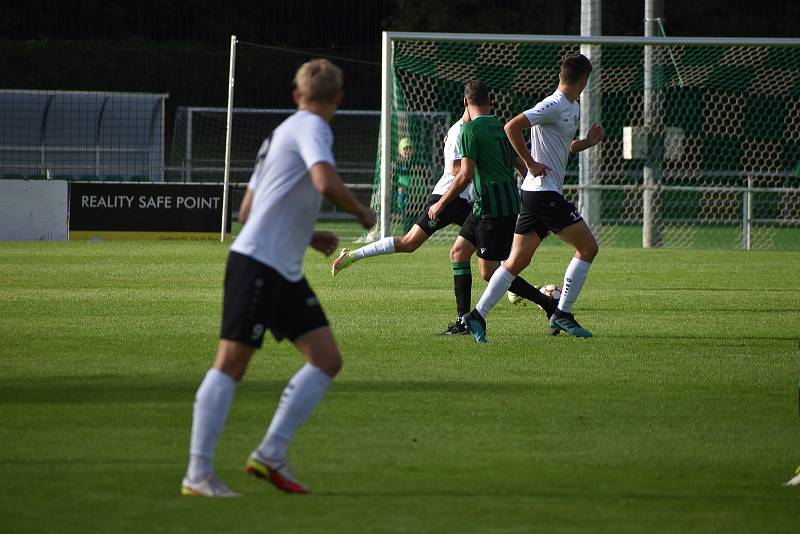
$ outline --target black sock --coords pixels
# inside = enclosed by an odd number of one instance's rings
[[[461,317],[470,311],[472,278],[470,266],[470,262],[452,262],[454,285],[454,289],[458,316]]]
[[[509,289],[512,292],[543,307],[551,302],[551,298],[543,294],[534,286],[533,286],[520,277],[518,275],[513,281]]]

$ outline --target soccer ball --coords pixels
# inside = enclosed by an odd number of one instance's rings
[[[539,292],[556,300],[559,300],[561,295],[561,288],[554,284],[550,284],[543,286],[539,290]],[[517,295],[510,291],[507,292],[507,297],[510,303],[515,304],[525,304],[523,297]]]
[[[541,287],[539,292],[554,299],[559,300],[561,296],[562,291],[560,287],[554,284],[549,284]]]
[[[524,304],[524,298],[510,291],[507,291],[507,297],[510,303],[516,305],[520,303]]]

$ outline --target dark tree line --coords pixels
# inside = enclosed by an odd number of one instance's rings
[[[67,1],[49,0],[27,0],[0,4],[0,36],[12,40],[64,39],[69,40],[173,41],[220,46],[232,32],[245,39],[263,43],[298,47],[324,47],[377,46],[381,30],[435,31],[541,34],[574,34],[580,30],[580,0],[259,0],[229,2],[198,0],[148,0],[128,1],[90,0]],[[668,33],[680,36],[800,36],[800,3],[796,0],[664,0]],[[642,23],[644,0],[606,0],[603,4],[603,30],[608,35],[641,35]]]
[[[0,2],[0,88],[23,89],[97,90],[168,93],[167,126],[178,105],[220,106],[226,102],[229,37],[235,32],[240,40],[273,46],[278,49],[260,49],[242,45],[237,70],[237,106],[291,107],[287,83],[296,67],[313,55],[328,55],[357,61],[336,60],[344,68],[348,85],[345,105],[352,109],[378,109],[380,100],[380,31],[385,30],[543,34],[578,34],[580,27],[580,0],[241,0],[234,2],[199,0],[78,1],[28,0]],[[664,0],[667,33],[676,36],[800,36],[800,0]],[[603,33],[609,35],[642,35],[644,0],[605,0],[603,4]]]

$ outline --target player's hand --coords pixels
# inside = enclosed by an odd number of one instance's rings
[[[430,206],[428,213],[428,216],[431,220],[436,221],[443,208],[440,201]]]
[[[547,165],[534,161],[531,163],[526,163],[527,168],[529,173],[534,177],[541,176],[545,176],[547,171],[551,170]]]
[[[375,226],[377,220],[375,212],[371,208],[366,208],[362,213],[358,215],[358,221],[362,226],[364,228],[369,229]]]
[[[590,143],[590,147],[600,143],[604,138],[604,130],[600,124],[594,123],[591,127],[587,133],[586,139]]]
[[[321,252],[327,256],[330,256],[337,248],[339,241],[338,237],[333,233],[326,231],[315,231],[312,235],[310,243],[311,247]]]

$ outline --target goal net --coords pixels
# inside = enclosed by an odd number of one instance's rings
[[[592,60],[595,69],[581,98],[581,137],[594,121],[603,125],[607,137],[602,144],[569,159],[563,194],[577,204],[602,243],[611,245],[698,248],[800,249],[800,40],[782,39],[763,40],[725,39],[530,37],[518,36],[386,33],[384,51],[384,91],[387,104],[384,114],[381,146],[390,158],[383,167],[379,160],[376,175],[387,174],[377,181],[371,205],[382,212],[380,231],[386,235],[402,234],[419,214],[442,169],[443,135],[462,113],[463,83],[476,77],[491,88],[494,113],[504,122],[534,105],[556,89],[559,66],[565,54],[582,52]],[[400,156],[400,141],[414,146],[411,158]],[[439,239],[452,239],[457,229],[435,234]],[[400,177],[409,186],[406,196],[398,194]],[[435,153],[432,161],[419,155]]]

